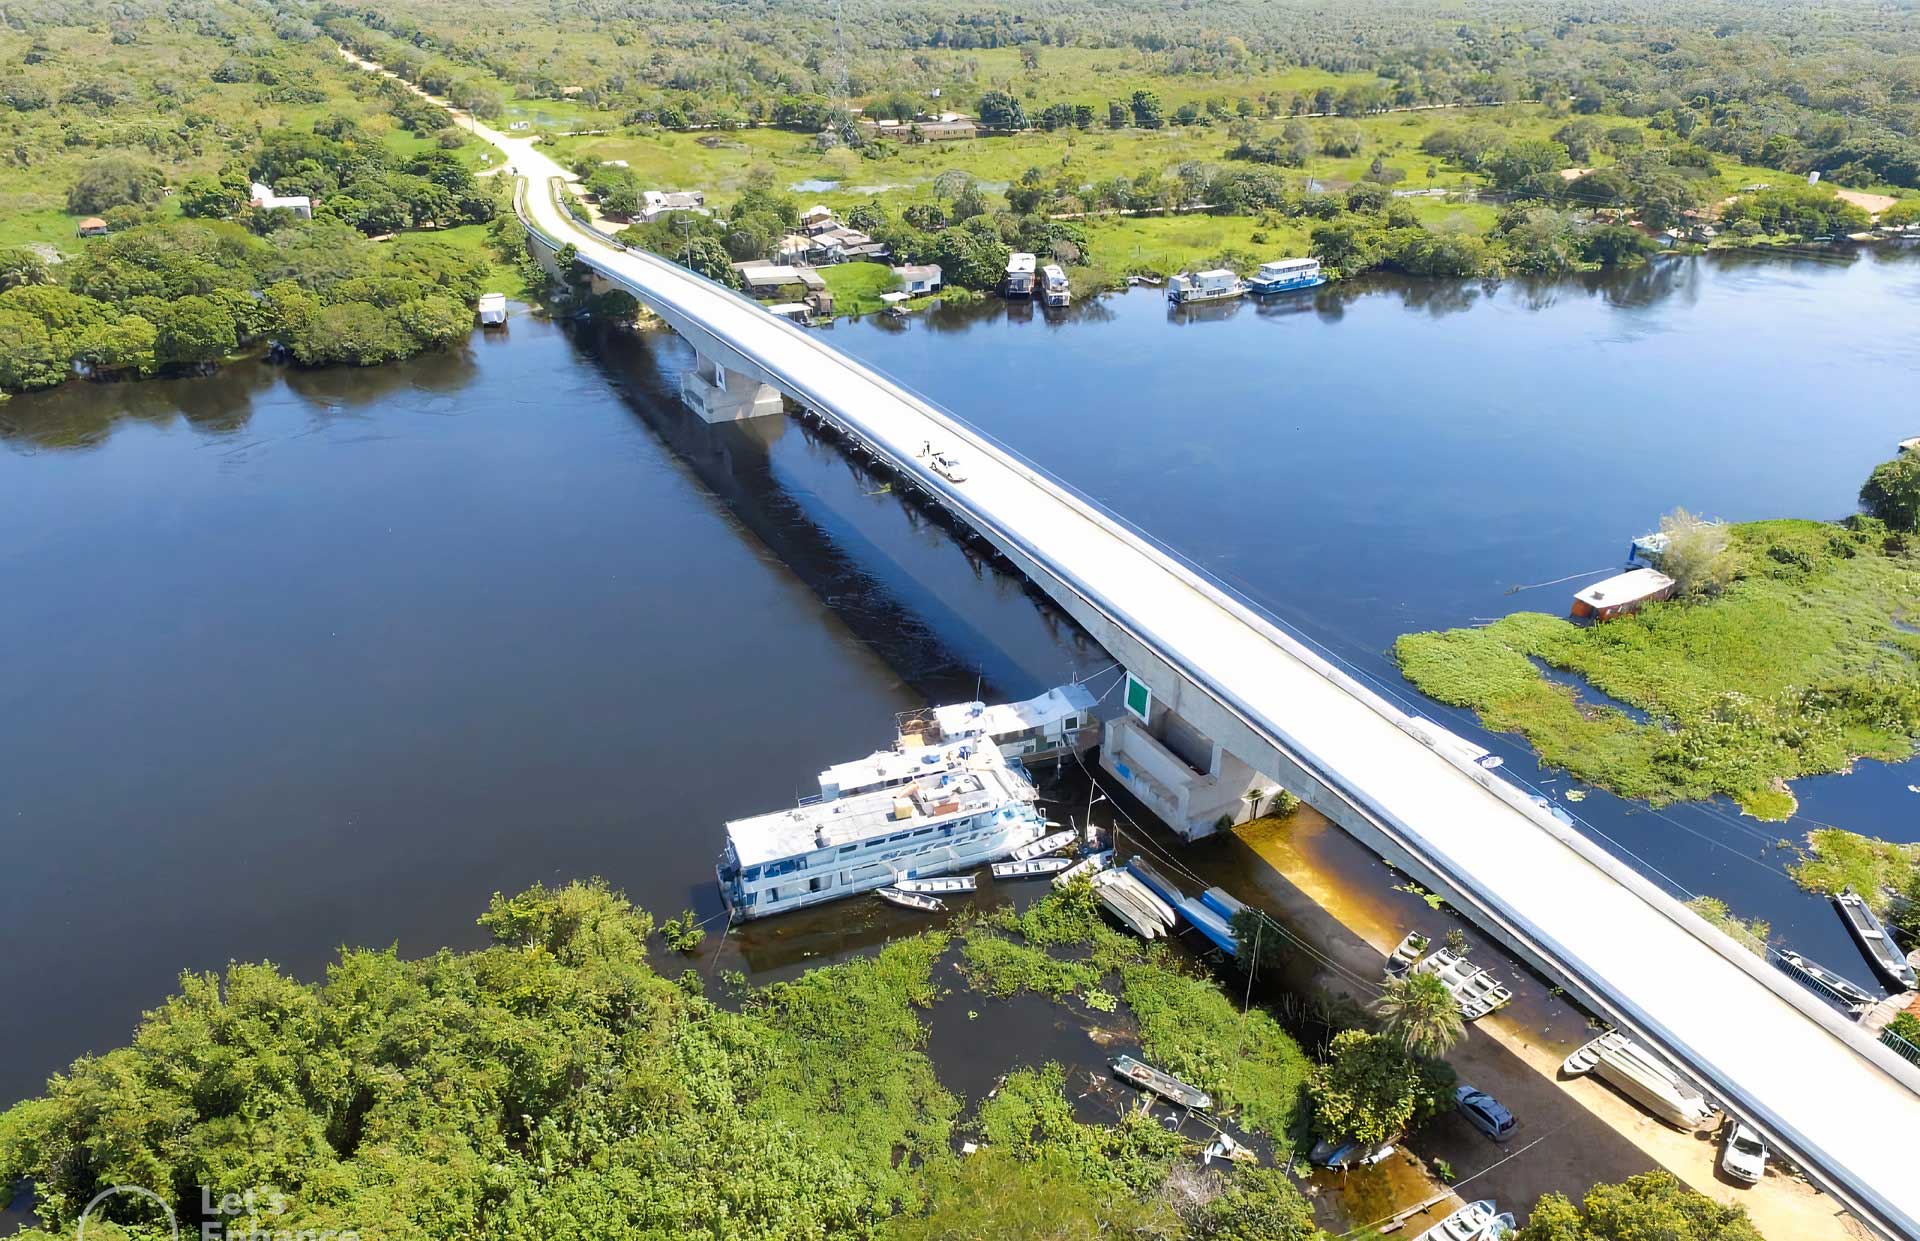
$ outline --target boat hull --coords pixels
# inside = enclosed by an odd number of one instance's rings
[[[1328,283],[1323,275],[1305,280],[1298,280],[1267,282],[1253,281],[1249,282],[1248,291],[1255,295],[1263,296],[1309,290]]]

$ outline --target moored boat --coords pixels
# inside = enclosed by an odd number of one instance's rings
[[[1119,1055],[1110,1060],[1110,1067],[1116,1076],[1132,1084],[1156,1094],[1180,1106],[1197,1110],[1206,1110],[1212,1106],[1210,1095],[1172,1075],[1139,1061],[1128,1055]]]
[[[1151,896],[1123,871],[1109,870],[1097,874],[1093,881],[1095,892],[1102,905],[1121,923],[1143,938],[1151,940],[1164,935],[1169,924],[1161,922],[1141,896]]]
[[[1861,1011],[1878,1002],[1875,997],[1846,978],[1791,950],[1781,950],[1774,954],[1777,966],[1822,997],[1850,1012]]]
[[[973,875],[930,878],[913,878],[897,880],[891,887],[900,891],[929,894],[967,893],[976,891],[977,881]]]
[[[1055,875],[1075,864],[1072,859],[1060,857],[1045,857],[994,863],[991,868],[992,876],[997,879],[1008,879],[1031,878]]]
[[[1573,618],[1605,621],[1637,610],[1647,603],[1666,600],[1674,593],[1676,583],[1672,577],[1650,568],[1636,568],[1599,581],[1576,593],[1570,614]]]
[[[925,912],[938,912],[945,910],[945,903],[938,898],[924,893],[892,887],[876,889],[879,896],[890,903],[903,907]]]
[[[1249,291],[1257,295],[1265,295],[1309,289],[1327,283],[1319,259],[1307,257],[1285,259],[1264,263],[1248,281]]]
[[[1390,980],[1405,976],[1424,955],[1431,942],[1429,937],[1418,931],[1410,931],[1396,947],[1386,962],[1385,977]]]
[[[1171,278],[1168,283],[1167,299],[1176,305],[1228,300],[1242,296],[1247,290],[1247,285],[1232,270],[1223,268],[1194,273],[1183,272]]]
[[[1080,878],[1097,874],[1112,864],[1114,854],[1112,849],[1106,849],[1087,856],[1056,875],[1052,881],[1055,888],[1063,888]]]
[[[1480,1200],[1468,1203],[1421,1234],[1415,1241],[1476,1241],[1485,1236],[1497,1219],[1494,1202],[1490,1200]]]
[[[1849,888],[1833,898],[1835,905],[1876,971],[1890,983],[1903,990],[1915,990],[1917,975],[1871,908],[1853,889]]]
[[[1599,1076],[1663,1121],[1685,1130],[1697,1129],[1716,1111],[1699,1090],[1651,1053],[1618,1031],[1607,1032],[1568,1055],[1561,1068],[1569,1077],[1591,1072]]]
[[[1077,837],[1074,831],[1068,830],[1053,833],[1042,837],[1013,851],[1010,858],[1015,861],[1024,861],[1039,858],[1066,848],[1072,844]]]

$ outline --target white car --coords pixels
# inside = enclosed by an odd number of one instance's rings
[[[1754,1130],[1744,1123],[1734,1122],[1724,1145],[1720,1162],[1722,1170],[1732,1179],[1747,1184],[1758,1184],[1763,1177],[1769,1153],[1766,1143]]]
[[[932,455],[930,465],[933,470],[950,482],[961,483],[966,481],[966,474],[958,459],[949,453],[941,452]]]

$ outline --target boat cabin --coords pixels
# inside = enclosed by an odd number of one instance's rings
[[[1005,294],[1010,297],[1032,295],[1037,258],[1032,253],[1016,252],[1010,255],[1005,272]]]
[[[1031,763],[1090,749],[1099,739],[1099,722],[1093,714],[1097,701],[1087,686],[1078,683],[1057,687],[1024,702],[990,705],[977,701],[906,712],[897,717],[899,745],[906,749],[970,738],[989,738],[1004,756]]]
[[[1318,258],[1306,257],[1277,260],[1263,264],[1248,283],[1254,293],[1274,293],[1314,287],[1326,283]]]
[[[1576,594],[1570,615],[1576,619],[1592,618],[1597,621],[1604,621],[1635,611],[1646,603],[1670,598],[1675,588],[1674,579],[1654,569],[1638,568],[1608,578],[1587,587]]]
[[[1043,304],[1048,307],[1066,307],[1070,301],[1070,288],[1068,279],[1062,268],[1055,264],[1048,264],[1042,269],[1040,286]]]
[[[788,809],[731,821],[725,825],[726,843],[715,872],[733,918],[752,919],[888,886],[901,879],[937,875],[976,867],[999,859],[1045,833],[1044,823],[1033,807],[1037,794],[1022,771],[989,746],[965,742],[913,752],[886,752],[821,773],[822,795]],[[858,791],[848,792],[837,782],[855,779]]]
[[[1223,268],[1193,273],[1180,273],[1168,281],[1168,299],[1176,304],[1227,299],[1242,296],[1247,287],[1232,270]]]

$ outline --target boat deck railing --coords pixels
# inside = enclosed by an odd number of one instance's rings
[[[1882,1029],[1879,1041],[1908,1062],[1920,1065],[1920,1047],[1899,1034],[1890,1029]]]

